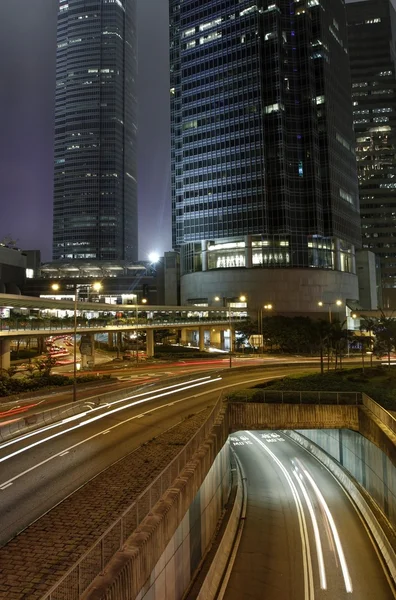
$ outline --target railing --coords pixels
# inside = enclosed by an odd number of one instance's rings
[[[117,552],[122,549],[127,539],[137,528],[163,494],[171,485],[199,447],[207,437],[219,414],[222,404],[222,395],[220,395],[208,418],[187,444],[171,462],[138,497],[116,522],[109,527],[96,542],[40,600],[78,600],[96,577],[103,572],[106,566]]]
[[[245,391],[245,397],[243,391],[235,394],[227,400],[231,402],[245,402],[275,404],[305,404],[328,405],[358,405],[362,404],[362,396],[361,392],[351,392],[311,391],[292,391],[259,389],[250,394]]]
[[[217,317],[216,319],[204,318],[200,319],[170,320],[155,321],[149,319],[144,321],[140,318],[139,323],[122,321],[104,322],[100,323],[87,321],[77,323],[77,330],[85,329],[103,331],[144,329],[154,329],[160,327],[170,327],[193,326],[197,327],[201,325],[221,325],[230,324],[227,318],[222,319]],[[42,332],[52,332],[64,331],[71,332],[75,329],[73,323],[52,322],[48,321],[8,322],[3,321],[0,325],[0,333],[8,333],[25,332],[33,335]],[[240,319],[233,319],[233,324],[245,320],[241,317]]]
[[[362,393],[362,402],[363,406],[372,412],[376,417],[380,419],[383,424],[385,424],[396,436],[396,421],[395,417],[391,414],[384,408],[367,395],[368,394]]]

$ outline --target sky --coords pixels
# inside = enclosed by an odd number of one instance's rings
[[[9,235],[22,249],[41,249],[43,260],[51,260],[52,248],[53,128],[55,78],[57,0],[0,0],[0,240]],[[168,37],[168,0],[137,0],[138,57],[139,63],[138,95],[139,105],[138,186],[139,210],[139,259],[146,259],[149,252],[156,251],[161,254],[171,248],[170,193],[169,84]]]
[[[53,139],[56,42],[56,21],[58,0],[0,0],[0,242],[6,235],[17,241],[18,247],[25,249],[41,249],[43,260],[51,260],[52,248]],[[138,91],[139,109],[138,182],[139,212],[139,259],[147,259],[148,253],[155,251],[161,253],[171,249],[170,195],[169,100],[168,23],[168,0],[137,0],[138,55],[139,65]]]

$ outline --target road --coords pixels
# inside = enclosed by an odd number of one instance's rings
[[[349,499],[331,474],[316,459],[281,432],[249,432],[233,433],[230,442],[242,465],[247,481],[247,511],[241,538],[223,600],[260,600],[264,599],[289,600],[346,600],[353,597],[359,600],[389,600],[394,595],[374,547],[358,514]]]
[[[122,399],[97,406],[90,399],[83,404],[81,414],[68,418],[57,424],[50,425],[0,445],[0,503],[2,507],[0,525],[0,545],[4,544],[31,523],[100,472],[144,443],[194,413],[215,402],[222,390],[251,385],[286,374],[285,368],[273,368],[261,371],[227,370],[211,375],[199,373],[187,376],[186,381],[160,381],[155,385],[129,393]],[[286,372],[301,372],[302,368],[295,367]]]

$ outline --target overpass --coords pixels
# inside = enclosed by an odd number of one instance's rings
[[[396,420],[384,409],[364,394],[319,392],[278,392],[277,402],[273,395],[260,403],[218,401],[207,421],[181,452],[178,459],[178,474],[175,479],[175,464],[148,488],[65,576],[43,599],[50,600],[60,597],[67,591],[68,600],[105,600],[123,600],[143,597],[160,598],[163,589],[160,577],[167,559],[175,591],[188,584],[188,579],[202,557],[210,541],[229,491],[229,448],[226,443],[229,435],[240,429],[344,430],[349,429],[357,435],[354,448],[348,449],[358,457],[355,473],[350,468],[350,475],[367,482],[366,492],[371,494],[396,529],[396,507],[390,504],[390,497],[396,497],[396,479],[393,474],[396,464],[395,444],[396,438]],[[381,547],[393,576],[396,564],[395,556],[381,529],[377,530],[374,522],[372,533]],[[188,549],[183,547],[184,558],[180,566],[180,540],[187,527],[189,532],[187,538]],[[374,450],[363,449],[359,457],[362,435]],[[199,554],[193,540],[198,537],[201,541],[202,547]],[[84,588],[74,592],[76,580],[84,582]],[[202,510],[198,521],[202,530],[196,531],[197,510]],[[166,493],[159,496],[157,491],[167,489]],[[142,513],[141,506],[146,506],[146,514]],[[379,480],[372,481],[374,472]],[[346,447],[340,453],[347,453]],[[168,595],[173,599],[179,596]]]
[[[188,332],[195,331],[198,335],[199,350],[204,350],[204,338],[206,330],[211,343],[220,346],[222,332],[235,328],[235,323],[245,319],[247,315],[247,309],[236,306],[221,307],[213,306],[208,307],[192,306],[153,306],[145,304],[138,305],[106,304],[94,302],[85,302],[67,299],[61,300],[4,294],[0,294],[0,369],[7,369],[10,365],[10,340],[18,338],[59,336],[60,334],[69,335],[87,335],[90,340],[90,347],[94,349],[94,335],[100,333],[107,333],[110,346],[114,343],[114,335],[120,332],[139,331],[146,333],[147,357],[154,356],[154,330],[170,328],[180,330],[182,341],[187,342]],[[24,318],[13,317],[10,311],[18,311]],[[94,366],[94,351],[90,363]],[[233,335],[229,339],[231,351]]]

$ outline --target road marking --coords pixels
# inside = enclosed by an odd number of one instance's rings
[[[106,435],[111,432],[110,431],[110,430],[105,430],[107,431],[103,431],[102,434],[102,435]]]
[[[58,456],[62,457],[68,454],[70,452],[67,450]]]
[[[296,507],[299,524],[302,549],[304,578],[304,596],[305,600],[314,600],[315,597],[313,581],[312,563],[311,559],[309,538],[307,528],[305,516],[300,497],[297,489],[290,475],[282,463],[270,449],[266,446],[264,442],[255,435],[249,431],[245,431],[244,433],[252,437],[271,457],[281,470],[284,475],[292,493]]]
[[[135,418],[139,419],[145,416],[143,412],[142,414],[136,416],[138,417]]]
[[[12,485],[12,482],[10,482],[4,485],[0,486],[0,490],[4,490]]]

